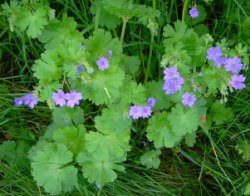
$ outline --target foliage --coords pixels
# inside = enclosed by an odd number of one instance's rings
[[[219,159],[225,159],[224,155],[210,135],[210,128],[226,125],[235,118],[233,109],[229,105],[236,89],[233,82],[237,85],[246,81],[231,81],[234,74],[240,75],[249,68],[249,48],[240,43],[236,44],[225,39],[216,42],[210,34],[206,23],[210,21],[206,11],[209,6],[200,2],[197,7],[201,15],[195,19],[188,16],[187,8],[194,5],[188,1],[180,2],[171,1],[169,12],[163,9],[158,9],[155,0],[150,7],[147,1],[142,5],[129,0],[91,0],[91,13],[82,12],[79,16],[72,7],[77,6],[87,8],[80,2],[56,1],[64,6],[63,14],[59,13],[55,17],[55,11],[50,6],[57,7],[47,1],[12,1],[2,5],[2,12],[9,24],[9,29],[23,42],[22,51],[16,59],[24,58],[26,64],[33,62],[32,69],[35,82],[33,94],[41,102],[46,102],[53,118],[48,126],[41,128],[38,122],[36,128],[42,131],[35,134],[38,139],[30,136],[30,142],[6,134],[5,138],[11,137],[0,145],[0,160],[10,165],[24,167],[30,162],[32,175],[38,186],[42,186],[47,193],[54,195],[79,189],[79,179],[85,179],[84,183],[93,183],[101,189],[114,181],[127,169],[138,162],[134,159],[139,156],[139,163],[149,168],[158,169],[165,157],[165,151],[170,152],[181,161],[180,154],[202,168],[199,178],[210,168],[206,163],[199,160],[188,155],[185,151],[195,146],[197,140],[207,135],[216,157],[211,163],[218,162],[218,168],[212,169],[212,176],[220,186],[225,184],[218,180],[218,170],[222,172],[221,176],[230,182],[235,191],[234,185],[221,166]],[[59,106],[55,102],[55,94],[59,89],[66,93],[56,98],[65,101],[74,101],[75,97],[70,94],[75,89],[83,98],[75,102],[76,107]],[[236,149],[245,161],[249,161],[249,141],[237,143]],[[34,48],[40,47],[39,56],[27,61],[26,44],[34,44]],[[182,9],[182,20],[171,21],[172,6]],[[242,19],[240,36],[247,36],[249,19],[246,14]],[[145,107],[149,107],[149,113],[141,118],[133,118],[132,112],[142,113]],[[183,94],[192,95],[193,99],[191,104],[184,104]],[[145,154],[136,152],[136,148],[143,139]],[[209,49],[219,48],[221,55],[214,54],[209,58]],[[235,73],[227,69],[226,66],[233,68],[238,66],[242,67]],[[149,98],[157,100],[155,107],[146,102]],[[100,69],[100,58],[105,60],[105,69]],[[36,116],[39,110],[46,108],[39,105],[33,111]],[[127,32],[129,39],[124,40],[126,26],[131,30]],[[232,64],[231,58],[239,58],[240,62]],[[86,24],[81,24],[81,17],[86,18]],[[167,93],[166,88],[173,88],[172,93]],[[249,183],[246,187],[245,194],[249,192]],[[23,112],[23,107],[14,108]],[[210,5],[213,1],[203,1]],[[136,106],[139,111],[132,111]],[[218,159],[217,152],[222,154]],[[90,20],[86,17],[92,14]],[[165,17],[167,12],[168,24]],[[223,139],[224,135],[218,137]]]

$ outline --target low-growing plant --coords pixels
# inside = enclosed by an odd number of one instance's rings
[[[97,0],[92,3],[91,11],[93,15],[94,29],[93,34],[87,37],[80,32],[74,19],[64,14],[60,20],[55,16],[55,12],[46,1],[14,1],[2,5],[4,15],[7,17],[11,31],[25,33],[29,39],[37,39],[45,49],[40,58],[35,61],[32,67],[37,83],[33,91],[21,97],[16,97],[14,102],[17,107],[25,106],[32,109],[40,102],[46,102],[52,112],[52,123],[41,133],[37,143],[30,148],[24,142],[6,141],[0,147],[0,158],[8,162],[14,162],[21,165],[27,163],[27,159],[19,162],[18,152],[27,153],[31,168],[31,173],[38,186],[42,186],[46,192],[54,195],[64,192],[69,192],[79,187],[78,178],[79,172],[91,183],[95,183],[100,189],[108,183],[115,181],[119,172],[125,172],[126,168],[127,155],[132,148],[131,142],[137,132],[147,137],[146,152],[140,156],[140,162],[148,168],[158,168],[160,164],[160,157],[162,148],[180,148],[183,144],[192,148],[195,144],[198,130],[204,131],[207,135],[209,128],[213,125],[221,125],[232,120],[234,115],[230,107],[226,105],[230,94],[234,91],[244,89],[246,78],[242,72],[246,69],[249,63],[248,48],[240,43],[233,46],[225,39],[215,42],[211,35],[198,26],[206,17],[203,6],[184,3],[181,20],[165,25],[162,33],[160,29],[160,11],[153,7],[137,4],[127,0]],[[138,56],[128,56],[123,49],[123,43],[127,25],[132,18],[135,23],[140,24],[149,29],[151,38],[147,65],[142,70]],[[152,65],[151,60],[155,37],[158,33],[163,36],[161,60],[155,67],[159,67],[159,73],[151,73]],[[114,36],[110,33],[118,29]],[[14,151],[13,156],[8,153]],[[121,30],[117,27],[122,24]]]

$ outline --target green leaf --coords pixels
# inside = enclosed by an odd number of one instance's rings
[[[94,16],[93,21],[95,21],[98,13],[99,20],[98,21],[98,25],[107,27],[108,28],[113,29],[117,27],[122,22],[121,19],[116,16],[117,15],[112,14],[104,9],[103,5],[102,5],[101,1],[94,1],[94,5],[91,8],[91,13],[95,15],[95,18]]]
[[[243,194],[246,195],[250,195],[250,181],[245,188],[245,190]]]
[[[119,134],[123,132],[130,132],[131,118],[128,117],[127,112],[125,113],[118,107],[114,107],[114,106],[111,108],[102,110],[102,115],[100,116],[95,117],[95,126],[98,131],[103,133],[105,134],[114,133]]]
[[[37,152],[31,163],[32,175],[39,186],[43,186],[46,192],[54,195],[59,194],[63,192],[68,192],[73,190],[74,186],[78,186],[77,170],[74,166],[70,165],[73,160],[73,154],[69,151],[65,145],[61,144],[47,144],[43,150]]]
[[[54,105],[52,102],[52,97],[53,93],[60,89],[62,86],[63,85],[58,82],[60,81],[56,81],[54,82],[53,82],[47,85],[41,85],[36,88],[36,89],[39,93],[39,101],[43,102],[45,101],[49,101],[47,102],[49,106]]]
[[[152,150],[150,151],[149,151],[144,154],[140,157],[140,161],[142,165],[144,165],[148,168],[155,168],[155,169],[159,167],[160,163],[160,161],[159,157],[161,153],[161,151],[159,150]]]
[[[84,150],[85,146],[85,138],[86,130],[84,126],[80,126],[77,128],[73,126],[69,126],[71,127],[66,127],[55,131],[53,134],[53,139],[54,139],[56,143],[61,143],[65,145],[71,152],[73,152],[75,158],[80,152],[81,152]]]
[[[53,123],[56,127],[61,128],[65,127],[66,126],[79,125],[83,124],[84,120],[84,114],[83,110],[79,107],[71,108],[64,106],[66,107],[55,107],[53,110]]]
[[[34,77],[36,77],[39,81],[39,85],[49,85],[49,84],[59,80],[61,78],[62,74],[62,69],[58,67],[55,60],[54,59],[54,52],[49,50],[46,51],[46,52],[41,55],[41,59],[35,61],[35,63],[32,68],[32,69],[34,72]]]
[[[250,161],[250,140],[241,140],[243,141],[239,141],[236,147],[236,148],[238,152],[242,157],[243,160],[246,161]]]
[[[125,73],[129,74],[133,74],[132,75],[137,73],[140,67],[139,68],[140,64],[140,60],[138,56],[129,56],[123,55],[122,60],[121,58],[121,63],[123,66],[124,71],[125,69]]]
[[[32,161],[34,161],[34,157],[36,157],[37,152],[45,150],[44,149],[44,148],[48,143],[47,141],[41,138],[39,138],[39,141],[35,144],[37,145],[32,146],[28,152],[28,158]]]
[[[103,5],[106,10],[111,13],[119,17],[124,17],[131,18],[135,16],[139,16],[143,14],[145,10],[145,6],[136,4],[133,4],[133,2],[129,0],[115,0],[117,1],[109,0],[102,0]]]
[[[88,53],[88,54],[87,58],[91,65],[97,69],[99,71],[97,68],[96,62],[100,57],[104,57],[107,56],[109,50],[112,50],[112,56],[109,58],[110,66],[115,65],[113,66],[118,66],[120,61],[120,57],[122,53],[122,45],[120,41],[116,38],[112,39],[112,36],[110,32],[104,31],[103,29],[99,29],[95,31],[94,30],[93,36],[90,37],[86,40],[84,40],[84,44],[86,45],[86,49]]]
[[[78,162],[82,167],[83,176],[88,179],[89,182],[92,183],[100,184],[101,186],[109,182],[114,182],[114,181],[117,177],[115,170],[118,171],[124,172],[125,168],[121,165],[118,164],[122,162],[126,159],[124,158],[117,158],[105,160],[101,160],[97,157],[87,153],[80,153],[77,160]]]
[[[161,110],[170,108],[172,106],[171,97],[166,95],[162,88],[164,83],[163,80],[158,80],[160,81],[152,81],[148,82],[145,86],[146,90],[146,94],[148,98],[151,97],[155,98],[156,100],[156,104],[153,108],[153,110]]]
[[[168,121],[168,116],[169,116],[167,112],[162,112],[164,113],[156,114],[149,120],[149,124],[146,130],[147,134],[147,137],[149,140],[154,142],[154,146],[157,148],[165,147],[170,148],[174,147],[181,139],[181,136],[176,135],[174,131],[172,129]]]
[[[69,17],[65,17],[61,20],[63,21],[60,21],[56,19],[50,21],[50,22],[42,32],[42,35],[38,38],[40,42],[41,42],[46,45],[45,46],[46,49],[53,49],[59,46],[60,44],[70,40],[75,40],[79,42],[83,42],[83,38],[79,31],[76,30],[77,25],[76,22],[74,22],[73,18]]]
[[[40,34],[41,36],[42,29],[44,29],[45,25],[49,24],[48,23],[47,16],[47,11],[42,7],[38,8],[33,11],[26,9],[28,8],[23,7],[18,11],[20,11],[18,14],[18,19],[16,22],[16,26],[20,28],[21,31],[27,30],[27,35],[32,38],[37,38]]]
[[[185,144],[189,147],[193,147],[196,142],[196,133],[194,132],[192,133],[190,133],[185,136]]]
[[[137,84],[130,76],[126,75],[123,85],[120,91],[120,96],[118,100],[119,100],[119,105],[126,110],[128,110],[128,109],[131,104],[131,103],[141,105],[145,105],[146,103],[145,89],[143,85],[141,84]]]
[[[189,108],[185,108],[181,105],[179,104],[172,108],[172,109],[167,119],[169,120],[170,124],[172,127],[173,132],[178,136],[183,136],[188,133],[191,133],[196,131],[201,120],[201,119],[198,112]]]
[[[214,121],[216,125],[222,125],[223,123],[231,121],[234,117],[234,114],[231,108],[227,107],[226,107],[218,101],[216,101],[216,103],[215,101],[211,107],[211,109],[210,111],[212,116],[212,120]]]
[[[99,70],[91,74],[91,81],[87,82],[82,85],[80,91],[84,92],[84,99],[88,99],[98,105],[106,103],[113,103],[117,98],[120,94],[120,88],[122,85],[124,77],[124,72],[119,68],[115,65],[111,64],[109,68],[107,70],[101,71]]]
[[[10,140],[6,140],[8,141],[4,141],[0,146],[0,160],[5,161],[10,165],[12,166],[16,166],[20,168],[28,167],[29,163],[28,164],[27,153],[29,146],[26,142],[21,140],[16,143],[17,142]]]
[[[203,75],[202,79],[202,83],[207,85],[208,89],[207,90],[209,94],[215,94],[219,91],[225,86],[228,86],[229,80],[230,82],[230,76],[231,74],[223,69],[219,69],[216,67],[210,64],[210,67],[208,68],[203,67],[202,70]]]
[[[86,135],[86,148],[89,153],[93,154],[94,157],[98,157],[99,160],[106,160],[116,158],[124,157],[126,154],[126,152],[130,150],[130,148],[131,148],[129,144],[130,134],[129,132],[125,132],[118,134],[110,133],[106,135],[96,132],[91,132],[87,134]]]

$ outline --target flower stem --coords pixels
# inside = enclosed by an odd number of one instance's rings
[[[151,33],[151,38],[150,45],[149,54],[148,58],[146,71],[145,76],[145,81],[144,79],[145,84],[147,82],[150,70],[151,61],[152,57],[152,53],[154,44],[154,35],[152,31]],[[156,8],[156,0],[152,0],[153,7],[154,11]]]
[[[128,23],[128,18],[125,16],[122,17],[123,23],[122,30],[120,40],[121,43],[123,43],[125,33],[126,27],[127,21]]]
[[[185,0],[184,3],[182,13],[182,21],[185,21],[185,17],[188,6],[189,0]]]

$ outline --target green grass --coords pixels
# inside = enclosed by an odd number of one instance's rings
[[[129,159],[126,163],[127,173],[120,173],[118,179],[113,183],[109,184],[103,188],[100,195],[227,195],[242,195],[245,187],[250,177],[243,176],[244,172],[249,171],[250,163],[244,160],[238,153],[236,147],[238,143],[250,141],[250,123],[249,119],[250,113],[250,82],[248,78],[246,89],[231,95],[228,105],[232,107],[235,114],[234,120],[226,125],[209,128],[206,132],[200,131],[194,148],[188,148],[184,147],[172,150],[164,150],[161,157],[162,163],[158,170],[147,169],[135,163],[142,151],[139,144],[135,144],[135,150],[129,154]],[[1,59],[0,66],[0,141],[10,139],[14,140],[23,139],[33,143],[40,133],[49,123],[51,119],[51,111],[44,105],[40,105],[31,111],[24,108],[14,108],[13,103],[13,98],[31,90],[35,82],[32,76],[31,66],[35,59],[39,58],[42,48],[38,43],[30,40],[21,33],[14,34],[9,32],[5,22],[2,23],[6,25],[1,25],[0,42]],[[230,0],[225,4],[214,1],[208,9],[209,16],[206,22],[209,26],[210,32],[216,40],[226,37],[246,44],[246,40],[241,35],[241,27],[243,19],[250,15],[250,7],[246,0]],[[130,21],[127,26],[124,38],[124,49],[125,53],[139,56],[145,71],[147,66],[150,66],[149,80],[158,75],[162,49],[161,45],[162,41],[161,32],[156,36],[152,43],[148,30]],[[47,195],[37,186],[27,168],[22,169],[9,166],[0,161],[0,195]],[[86,37],[92,33],[94,27],[92,23],[92,16],[89,10],[90,1],[82,0],[77,5],[75,1],[61,1],[53,4],[54,9],[61,10],[57,13],[60,17],[66,12],[75,18],[79,24],[79,28]],[[173,0],[167,2],[158,0],[155,7],[160,10],[162,15],[169,14],[161,20],[162,26],[182,18],[175,13],[181,9],[180,4]],[[70,195],[98,195],[98,189],[80,177],[81,187]],[[148,60],[151,44],[154,43],[152,50],[152,59]],[[249,79],[250,75],[249,70],[245,74]],[[144,1],[151,5],[152,1]],[[138,4],[145,2],[137,0]],[[113,31],[113,36],[118,36]],[[235,18],[235,12],[239,16]]]

